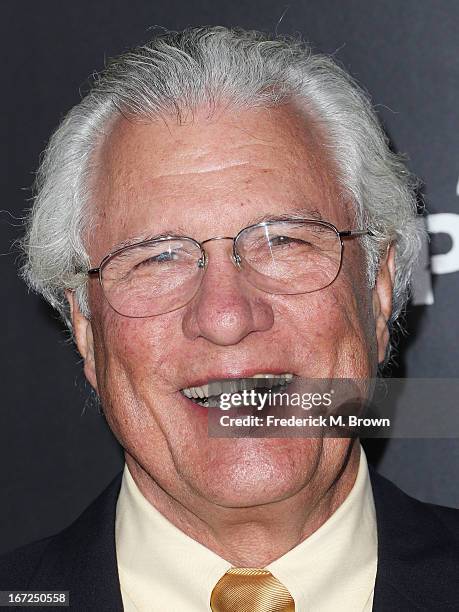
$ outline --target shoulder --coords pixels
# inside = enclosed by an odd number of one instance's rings
[[[450,508],[431,504],[425,504],[428,511],[432,512],[450,534],[453,539],[459,544],[459,509]]]
[[[407,494],[400,489],[396,485],[379,474],[371,467],[370,474],[375,501],[377,516],[381,522],[402,525],[410,531],[410,526],[427,536],[436,532],[443,534],[454,541],[459,540],[459,509],[423,502]]]
[[[0,557],[0,590],[18,590],[26,588],[40,564],[44,554],[48,546],[54,538],[48,537],[17,549],[1,556]]]
[[[78,578],[90,580],[89,572],[94,571],[104,560],[113,566],[117,563],[114,548],[114,532],[116,504],[121,482],[121,474],[118,474],[109,485],[83,512],[70,526],[55,535],[37,541],[0,556],[0,590],[10,589],[18,590],[35,587],[44,587],[48,584],[56,585],[60,583],[69,584]]]
[[[375,593],[375,611],[390,609],[409,610],[459,610],[459,589],[457,585],[457,575],[459,564],[459,510],[422,502],[406,494],[395,485],[378,474],[374,470],[370,470],[376,512],[378,539],[378,566]]]

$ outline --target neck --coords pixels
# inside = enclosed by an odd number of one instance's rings
[[[312,478],[301,490],[282,500],[251,507],[222,507],[188,495],[172,495],[164,489],[126,452],[126,462],[133,478],[142,495],[164,516],[179,529],[235,566],[242,567],[264,567],[286,553],[315,532],[339,508],[350,492],[356,479],[360,457],[360,444],[351,443],[345,457],[331,467],[327,462],[321,463]]]

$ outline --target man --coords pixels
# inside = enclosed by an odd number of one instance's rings
[[[412,183],[404,166],[390,150],[364,93],[330,58],[312,54],[298,42],[268,39],[258,33],[212,28],[166,34],[112,62],[84,100],[70,112],[52,138],[40,170],[36,199],[24,245],[28,259],[23,272],[30,285],[45,296],[69,322],[84,363],[85,375],[97,393],[109,425],[125,451],[126,469],[66,531],[5,556],[0,564],[0,587],[12,590],[70,591],[70,606],[76,610],[298,610],[458,610],[458,513],[416,502],[368,469],[360,444],[350,438],[314,437],[217,438],[208,436],[208,396],[243,389],[241,382],[265,377],[282,385],[292,379],[371,379],[388,356],[390,331],[406,300],[411,267],[418,253],[419,237]]]

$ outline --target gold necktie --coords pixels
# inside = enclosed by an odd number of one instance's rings
[[[231,568],[218,582],[211,593],[211,608],[213,612],[294,612],[295,606],[293,599],[286,587],[267,570],[252,568]]]

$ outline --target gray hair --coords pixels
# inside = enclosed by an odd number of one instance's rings
[[[34,205],[31,209],[22,246],[26,257],[21,273],[31,288],[41,294],[70,324],[65,289],[75,289],[82,314],[89,316],[86,276],[80,272],[90,266],[84,242],[91,223],[91,178],[97,170],[94,153],[103,141],[113,120],[121,114],[140,120],[154,120],[175,117],[180,124],[203,105],[214,109],[219,103],[237,109],[274,106],[298,100],[328,136],[326,145],[338,171],[337,179],[344,195],[352,202],[357,225],[371,229],[375,236],[362,238],[367,264],[369,285],[373,287],[382,255],[390,242],[396,245],[396,273],[391,324],[397,319],[407,301],[411,271],[420,248],[422,230],[417,222],[415,183],[400,157],[392,152],[367,95],[342,68],[328,56],[313,53],[306,44],[297,39],[271,38],[258,32],[218,27],[189,29],[178,33],[165,33],[111,61],[103,72],[95,77],[89,93],[66,116],[51,138],[37,174]]]

